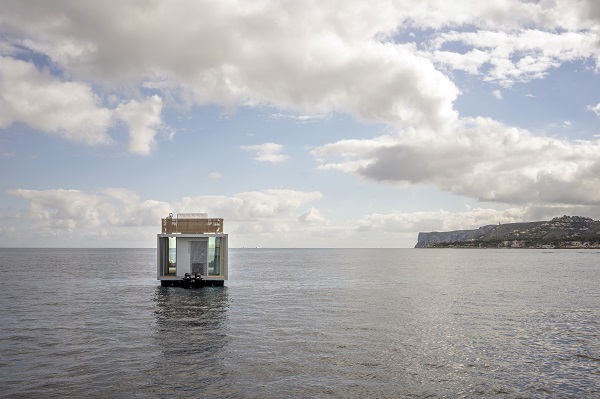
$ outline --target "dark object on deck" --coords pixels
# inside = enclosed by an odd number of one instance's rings
[[[217,280],[203,280],[200,274],[196,273],[192,276],[190,273],[186,273],[183,279],[177,280],[161,280],[161,287],[180,287],[188,289],[193,288],[200,288],[206,286],[224,286],[224,282]]]

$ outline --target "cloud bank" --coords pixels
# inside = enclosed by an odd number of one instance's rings
[[[237,193],[230,196],[206,196],[184,197],[172,203],[142,198],[132,190],[120,188],[105,188],[92,193],[75,190],[36,190],[10,189],[10,195],[26,200],[30,205],[13,216],[0,215],[0,238],[29,246],[54,240],[58,244],[64,246],[116,245],[154,246],[156,234],[160,232],[160,220],[172,212],[208,212],[209,216],[225,218],[225,231],[231,234],[232,246],[256,246],[260,245],[287,246],[296,239],[311,243],[313,247],[354,246],[357,241],[364,246],[413,246],[416,242],[416,233],[420,231],[441,231],[476,228],[486,224],[509,223],[531,220],[545,220],[560,214],[577,214],[593,211],[592,207],[545,206],[515,207],[500,210],[480,207],[453,212],[442,210],[435,211],[372,213],[346,223],[333,225],[315,205],[324,196],[319,192],[310,192],[286,189],[273,189]]]
[[[240,0],[212,2],[182,1],[175,7],[167,2],[110,1],[96,4],[58,0],[51,3],[5,0],[0,18],[3,64],[3,92],[10,93],[10,102],[26,115],[6,112],[0,118],[1,127],[20,120],[33,124],[36,128],[89,144],[109,143],[110,111],[98,99],[117,94],[120,104],[114,113],[131,129],[130,152],[148,154],[155,145],[154,130],[161,125],[160,112],[165,99],[183,104],[264,105],[317,115],[343,111],[360,120],[374,121],[398,127],[415,126],[441,131],[454,127],[458,114],[452,105],[461,92],[437,64],[471,73],[502,86],[544,77],[549,69],[574,60],[592,59],[598,69],[600,28],[597,3],[593,0],[472,2],[468,1],[384,1],[375,6],[369,1],[344,1],[317,2],[269,1],[251,4]],[[31,102],[20,93],[34,93],[33,88],[18,89],[28,82],[42,83],[37,91],[48,99],[49,108],[27,110],[19,104]],[[430,30],[428,43],[415,43],[406,33]],[[30,58],[45,59],[54,72],[36,70]],[[51,109],[59,109],[65,118],[50,118]],[[145,114],[134,122],[131,115],[135,110]],[[466,46],[468,50],[453,50],[452,44]]]
[[[209,196],[183,197],[178,201],[171,203],[149,199],[144,200],[134,191],[121,188],[106,188],[94,193],[64,189],[44,190],[10,189],[9,194],[27,201],[29,206],[10,218],[5,216],[0,219],[0,235],[7,234],[14,241],[15,235],[25,234],[29,243],[46,236],[62,237],[63,244],[77,238],[89,246],[89,238],[101,234],[107,237],[114,233],[124,235],[129,231],[139,240],[151,244],[156,234],[160,232],[160,220],[170,213],[193,212],[206,212],[213,217],[223,217],[226,221],[226,232],[235,235],[238,240],[254,240],[272,236],[281,239],[283,235],[309,233],[314,223],[325,223],[325,220],[314,206],[307,206],[322,199],[321,192],[309,192],[286,189],[241,192],[230,196]],[[23,226],[30,226],[30,231],[24,231]]]
[[[343,140],[316,148],[312,152],[320,162],[319,168],[323,170],[336,170],[355,175],[362,180],[380,182],[405,187],[432,184],[449,193],[471,197],[483,201],[520,205],[544,204],[551,205],[600,205],[600,141],[589,141],[571,142],[554,138],[536,136],[525,130],[504,125],[494,120],[483,118],[463,118],[458,129],[451,134],[445,135],[413,130],[366,140]]]

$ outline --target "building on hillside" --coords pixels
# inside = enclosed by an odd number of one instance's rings
[[[186,287],[208,285],[224,285],[224,281],[228,279],[228,235],[223,233],[223,219],[215,218],[210,218],[204,213],[179,213],[176,218],[171,214],[166,218],[162,219],[162,232],[157,235],[157,279],[160,280],[162,286],[182,286]]]

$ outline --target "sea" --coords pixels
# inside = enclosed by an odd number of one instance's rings
[[[0,249],[0,398],[10,398],[600,398],[600,250],[458,249],[229,249],[230,276],[225,286],[194,289],[161,287],[156,278],[156,249]]]

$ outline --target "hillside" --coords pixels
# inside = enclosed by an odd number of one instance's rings
[[[519,248],[600,248],[600,221],[596,221],[590,218],[578,216],[561,216],[548,221],[517,223],[484,226],[473,230],[461,230],[442,232],[419,233],[416,248],[474,247],[481,248],[496,248],[500,247]]]

